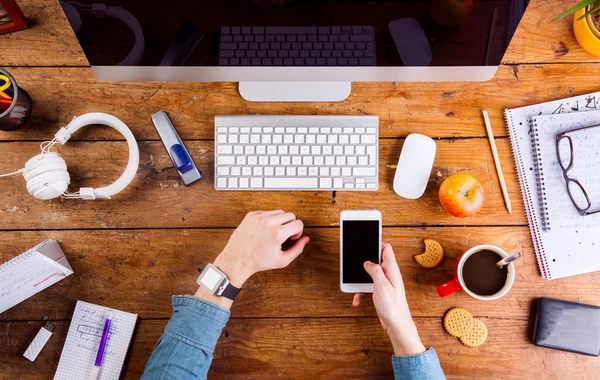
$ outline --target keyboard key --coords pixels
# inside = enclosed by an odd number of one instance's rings
[[[226,188],[227,186],[227,179],[225,178],[218,178],[217,181],[217,187],[220,188]]]
[[[217,175],[220,176],[228,176],[230,171],[230,168],[226,166],[220,166],[217,170]]]
[[[233,156],[227,156],[219,155],[218,158],[218,164],[221,165],[233,165],[235,162],[235,157]]]
[[[248,188],[249,186],[249,179],[247,178],[240,178],[239,181],[239,187],[242,188]]]
[[[238,178],[229,178],[228,181],[228,187],[231,188],[238,188]]]
[[[233,146],[229,145],[219,145],[217,148],[217,152],[220,154],[232,154],[233,152]]]
[[[377,188],[377,184],[373,183],[367,183],[366,187],[368,188],[366,189],[375,189]]]
[[[375,176],[377,175],[376,170],[375,168],[371,167],[354,167],[352,170],[353,176],[360,177]]]
[[[311,189],[318,188],[318,179],[316,178],[305,177],[299,178],[287,178],[276,177],[272,178],[264,178],[264,184],[265,188],[269,189],[282,188],[288,188]]]
[[[263,186],[263,179],[261,178],[251,178],[250,181],[250,187],[253,188],[262,188]]]
[[[230,27],[226,26],[222,26],[221,29],[220,33],[223,35],[224,34],[230,34]]]
[[[375,135],[362,135],[361,138],[361,143],[364,144],[374,144],[378,141],[377,140]]]
[[[320,178],[319,185],[320,188],[332,188],[332,178]]]
[[[339,189],[343,187],[343,180],[340,178],[334,178],[333,183],[333,188]]]

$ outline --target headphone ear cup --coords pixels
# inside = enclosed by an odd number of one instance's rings
[[[62,170],[66,171],[67,167],[65,162],[60,156],[50,157],[36,158],[40,156],[37,156],[32,159],[28,161],[23,172],[23,176],[26,181],[28,181],[37,176],[46,172],[56,170]]]
[[[70,177],[67,171],[61,170],[56,170],[43,173],[33,178],[27,182],[27,189],[29,193],[37,199],[42,200],[47,200],[55,198],[63,194],[67,189],[70,182]]]
[[[65,161],[56,153],[44,153],[31,158],[25,165],[23,175],[27,183],[27,189],[29,193],[37,199],[42,200],[47,200],[56,198],[63,194],[67,189],[70,182],[70,178]]]

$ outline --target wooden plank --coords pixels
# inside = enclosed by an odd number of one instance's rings
[[[529,4],[525,14],[509,47],[502,60],[503,63],[554,63],[577,62],[598,62],[599,58],[584,51],[577,42],[573,32],[573,16],[554,21],[553,19],[573,6],[574,2],[567,0],[533,0]]]
[[[354,318],[306,319],[292,318],[288,319],[232,319],[225,328],[215,350],[209,378],[243,379],[278,378],[392,378],[391,356],[393,352],[388,339],[376,318]],[[529,342],[531,327],[528,321],[522,320],[482,318],[490,330],[487,342],[479,348],[468,348],[445,332],[439,318],[416,319],[416,323],[424,343],[435,347],[446,375],[452,379],[494,378],[511,379],[536,378],[554,379],[575,378],[584,380],[599,378],[600,370],[596,358],[536,347]],[[0,345],[3,368],[0,379],[26,378],[31,379],[48,379],[55,372],[69,325],[67,321],[56,322],[55,333],[34,364],[23,359],[22,354],[43,323],[37,322],[0,323],[0,339],[7,344]],[[139,379],[156,342],[162,333],[167,320],[142,320],[138,323],[124,371],[124,379]]]
[[[3,67],[20,66],[90,66],[57,0],[18,0],[17,3],[29,22],[29,29],[7,34],[0,35],[0,60]]]
[[[56,0],[19,0],[18,3],[26,16],[33,24],[30,29],[2,36],[2,66],[87,66],[88,62],[61,9]],[[598,58],[592,56],[581,49],[575,40],[572,30],[572,17],[557,21],[551,21],[556,16],[572,6],[572,2],[568,0],[534,0],[529,5],[525,15],[503,59],[504,63],[547,63],[570,62],[597,62]]]
[[[168,112],[183,140],[214,138],[214,116],[226,114],[252,115],[256,114],[299,115],[305,114],[330,115],[374,115],[380,118],[380,137],[395,138],[418,132],[434,137],[469,137],[486,135],[481,116],[481,109],[489,110],[494,133],[498,137],[507,136],[503,115],[504,108],[535,103],[597,91],[600,72],[598,65],[567,64],[561,65],[528,65],[500,67],[496,77],[488,82],[466,83],[354,83],[351,97],[344,102],[328,103],[283,103],[246,102],[238,94],[236,83],[214,83],[98,82],[90,69],[22,68],[10,70],[22,87],[29,92],[34,101],[33,116],[30,122],[19,131],[0,132],[0,140],[49,140],[59,128],[66,125],[74,116],[89,112],[105,112],[115,115],[128,124],[139,140],[158,140],[158,135],[150,120],[150,114],[162,109]],[[73,138],[79,140],[123,139],[118,133],[108,129],[90,128],[77,133]]]
[[[169,298],[174,294],[193,294],[197,288],[195,281],[202,266],[213,260],[225,245],[231,233],[231,229],[201,230],[55,231],[0,232],[2,247],[0,262],[4,262],[46,238],[58,239],[76,274],[45,290],[40,294],[1,314],[0,321],[45,320],[69,319],[76,300],[83,300],[137,313],[143,318],[169,318],[172,312]],[[403,274],[409,303],[415,316],[439,316],[453,306],[462,305],[477,314],[494,317],[524,319],[528,316],[530,303],[538,297],[547,296],[600,305],[596,284],[600,281],[600,272],[550,282],[541,278],[531,244],[527,227],[465,228],[441,228],[384,228],[383,238],[393,245]],[[352,295],[341,293],[339,289],[339,230],[335,228],[309,228],[305,232],[312,239],[303,255],[287,269],[259,273],[249,280],[234,305],[233,312],[236,317],[323,317],[374,316],[375,312],[370,300],[358,309],[351,306]],[[517,276],[515,286],[506,297],[494,302],[479,302],[462,293],[440,298],[434,287],[449,280],[456,260],[463,251],[478,244],[494,244],[510,252],[521,251],[525,257],[516,263]],[[436,238],[445,249],[446,258],[441,266],[435,269],[425,269],[418,266],[412,257],[423,252],[423,238]]]
[[[141,164],[133,184],[111,200],[86,202],[60,199],[48,202],[35,201],[26,191],[22,175],[1,179],[0,218],[0,229],[11,229],[144,228],[235,227],[248,210],[284,208],[295,213],[309,226],[329,226],[338,224],[340,211],[346,209],[377,208],[382,210],[384,225],[488,225],[527,224],[524,213],[508,140],[498,139],[498,147],[513,204],[513,215],[508,214],[504,205],[487,139],[462,139],[437,141],[437,154],[428,188],[421,199],[414,201],[401,198],[393,192],[392,184],[402,142],[394,140],[380,140],[379,190],[375,192],[299,192],[215,191],[213,181],[213,159],[212,142],[195,141],[186,144],[199,167],[205,172],[202,181],[189,187],[183,186],[161,142],[144,142],[140,144]],[[126,142],[72,142],[59,148],[71,171],[72,192],[83,186],[104,186],[117,179],[126,165],[128,152]],[[458,172],[470,173],[481,181],[487,195],[482,211],[474,217],[463,219],[451,217],[441,206],[438,199],[439,186],[445,177]],[[39,152],[38,143],[0,143],[0,152],[13,152],[0,163],[0,173],[11,172],[21,167],[31,157]]]

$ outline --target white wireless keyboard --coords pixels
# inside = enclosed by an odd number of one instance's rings
[[[374,191],[378,190],[378,117],[374,116],[215,116],[215,189],[220,190],[315,190],[330,191],[335,190]]]

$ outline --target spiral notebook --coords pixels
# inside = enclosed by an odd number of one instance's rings
[[[95,360],[102,335],[105,321],[112,311],[112,320],[102,364],[98,378],[100,380],[119,380],[122,369],[137,321],[137,315],[81,301],[78,301],[73,316],[57,369],[53,380],[74,380],[89,379]]]
[[[5,311],[72,274],[73,271],[57,241],[53,240],[46,240],[35,247],[5,263],[0,266],[0,313]]]
[[[560,116],[564,114],[572,114],[574,119],[582,118],[581,112],[600,110],[600,92],[529,106],[507,109],[505,115],[509,133],[523,200],[537,260],[542,276],[547,279],[555,279],[600,270],[600,256],[597,252],[600,247],[600,235],[592,228],[578,228],[567,223],[562,228],[559,220],[557,227],[546,228],[545,205],[539,191],[538,182],[538,164],[536,160],[537,150],[535,142],[533,119],[546,115]],[[557,207],[558,201],[551,199],[546,200],[548,209]],[[538,133],[549,126],[540,124],[537,127]],[[540,123],[546,121],[539,118]],[[549,148],[549,144],[543,146]]]

